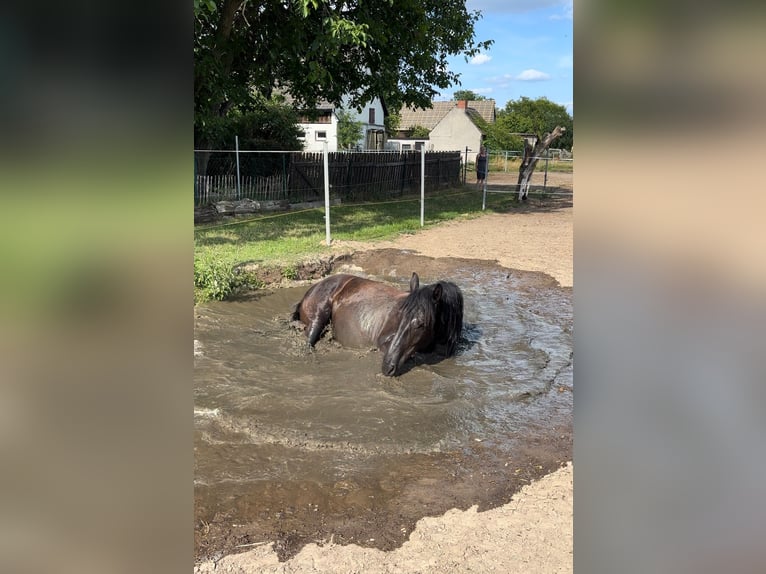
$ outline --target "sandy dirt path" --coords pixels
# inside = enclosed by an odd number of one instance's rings
[[[480,513],[473,507],[465,511],[454,509],[439,517],[421,519],[407,541],[401,547],[389,552],[354,545],[342,546],[329,541],[322,545],[309,544],[290,560],[280,563],[270,543],[249,551],[196,565],[195,573],[240,573],[424,573],[501,572],[511,574],[548,574],[573,572],[573,468],[571,462],[564,467],[523,488],[506,505]],[[505,267],[545,273],[553,277],[563,286],[573,286],[573,211],[571,207],[554,207],[530,201],[529,205],[507,213],[491,214],[475,219],[454,221],[391,241],[371,243],[339,242],[336,247],[342,251],[387,248],[407,249],[431,257],[454,257],[495,260]]]

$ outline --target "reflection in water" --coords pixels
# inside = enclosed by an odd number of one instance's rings
[[[553,384],[571,386],[571,305],[569,293],[551,287],[534,290],[524,285],[523,275],[508,277],[507,269],[452,269],[448,277],[460,283],[466,300],[464,338],[457,356],[430,365],[427,357],[416,357],[416,366],[399,378],[384,378],[379,372],[380,353],[372,349],[343,349],[325,337],[313,353],[307,350],[304,336],[288,324],[290,306],[304,294],[305,287],[278,290],[250,301],[214,303],[197,309],[195,352],[195,421],[199,444],[215,444],[219,453],[224,444],[236,449],[248,445],[275,445],[311,449],[336,449],[380,453],[425,452],[456,448],[471,435],[490,437],[523,432],[529,418],[530,399],[547,395]],[[197,479],[207,483],[208,477],[198,474]]]
[[[450,454],[478,441],[509,456],[537,439],[554,426],[572,428],[572,322],[571,289],[563,289],[541,274],[512,272],[491,264],[461,260],[430,260],[402,254],[399,260],[389,260],[395,276],[379,260],[376,278],[397,282],[404,291],[411,271],[418,271],[424,283],[446,278],[460,285],[465,299],[465,327],[458,355],[435,363],[430,357],[415,357],[415,366],[396,379],[380,374],[380,355],[375,349],[344,349],[325,336],[310,353],[304,335],[289,324],[290,311],[308,287],[280,289],[241,301],[212,303],[195,308],[195,485],[203,490],[207,509],[229,505],[237,493],[262,488],[267,481],[296,481],[331,485],[396,465],[407,455]]]

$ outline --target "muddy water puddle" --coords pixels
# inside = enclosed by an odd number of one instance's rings
[[[572,402],[572,292],[543,274],[513,271],[478,260],[432,259],[396,249],[361,253],[333,269],[393,282],[406,291],[411,272],[417,271],[423,284],[446,278],[461,286],[465,301],[465,327],[458,355],[439,361],[417,356],[403,375],[392,379],[380,374],[381,354],[372,349],[344,349],[325,336],[312,353],[307,350],[304,336],[290,325],[289,312],[308,286],[265,291],[233,302],[212,303],[195,308],[195,555],[199,559],[246,549],[256,543],[275,541],[280,558],[290,557],[306,543],[318,541],[349,542],[389,549],[401,545],[419,518],[477,504],[481,510],[506,502],[519,487],[571,460]]]

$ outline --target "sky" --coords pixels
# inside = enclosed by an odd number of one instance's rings
[[[460,74],[461,85],[443,90],[437,100],[450,100],[455,90],[465,89],[495,100],[498,109],[504,108],[507,101],[525,96],[534,99],[543,96],[554,102],[565,106],[568,112],[573,115],[573,0],[466,0],[468,10],[481,10],[482,18],[475,24],[476,42],[492,39],[494,43],[489,49],[466,62],[464,56],[451,57],[449,61],[450,70]]]

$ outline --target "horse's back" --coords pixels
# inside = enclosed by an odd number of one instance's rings
[[[357,347],[376,346],[386,323],[397,301],[407,295],[394,286],[360,277],[355,277],[344,285],[343,291],[334,298],[332,314],[333,335],[341,345],[349,347]]]
[[[355,347],[376,346],[381,332],[397,299],[406,295],[394,286],[349,274],[337,274],[328,277],[310,287],[293,311],[293,319],[310,326],[320,315],[325,316],[332,324],[334,337],[342,346]]]
[[[312,285],[306,292],[302,298],[295,306],[293,310],[293,319],[302,321],[305,324],[309,324],[314,318],[319,311],[327,305],[331,306],[333,298],[337,292],[341,291],[346,282],[356,277],[348,274],[337,274],[323,279],[319,282]]]

